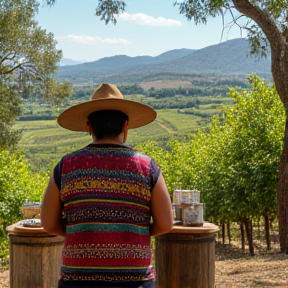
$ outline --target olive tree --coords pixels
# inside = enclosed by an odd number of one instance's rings
[[[53,34],[40,27],[34,19],[35,14],[38,13],[39,3],[37,0],[0,0],[0,7],[0,99],[1,107],[0,128],[1,126],[0,143],[0,148],[13,148],[17,142],[18,136],[11,128],[14,121],[21,113],[21,98],[25,98],[27,87],[32,87],[44,98],[50,98],[51,94],[55,99],[55,95],[47,92],[52,90],[61,93],[56,96],[60,98],[71,96],[71,85],[65,82],[61,83],[57,83],[54,79],[58,68],[58,64],[62,56],[62,52],[56,49],[56,41]]]
[[[39,2],[35,0],[2,0],[0,7],[0,25],[1,29],[0,40],[0,77],[8,82],[10,80],[16,81],[20,84],[22,79],[33,79],[39,85],[43,80],[51,77],[57,70],[57,64],[60,60],[62,56],[62,52],[56,49],[56,40],[54,40],[54,35],[41,28],[34,19],[35,14],[38,13]]]

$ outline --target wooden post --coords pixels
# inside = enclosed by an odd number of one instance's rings
[[[29,228],[18,226],[15,224],[7,227],[7,231],[9,236],[10,248],[10,288],[29,288],[33,287],[38,288],[57,288],[60,270],[61,253],[65,238],[57,236],[48,235],[42,228]]]
[[[215,276],[215,233],[219,231],[219,227],[211,223],[204,223],[203,227],[188,227],[175,225],[170,233],[155,237],[155,258],[157,278],[157,288],[214,288]]]

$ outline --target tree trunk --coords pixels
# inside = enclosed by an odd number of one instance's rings
[[[265,235],[267,250],[271,250],[270,234],[269,219],[268,213],[267,210],[265,210],[263,215],[264,219],[265,231]]]
[[[225,221],[223,221],[222,224],[222,244],[225,244]]]
[[[229,244],[230,246],[231,242],[231,235],[230,226],[230,222],[228,219],[227,224],[227,233]]]
[[[257,237],[259,240],[260,242],[261,238],[261,222],[260,224],[261,220],[260,217],[258,217],[257,222]]]
[[[244,226],[242,221],[240,224],[241,238],[241,247],[244,252],[245,249],[245,239]]]
[[[279,177],[278,196],[277,194],[278,200],[278,211],[279,233],[279,239],[281,252],[288,254],[288,121],[286,115],[286,121],[284,139],[284,146],[280,164],[279,173]],[[287,116],[287,110],[286,113]]]
[[[250,256],[254,256],[255,255],[254,252],[253,240],[252,227],[253,229],[252,224],[252,220],[251,220],[247,218],[244,219],[244,224],[246,229],[246,233],[247,239],[248,240],[249,252]]]

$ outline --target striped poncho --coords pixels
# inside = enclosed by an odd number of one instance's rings
[[[54,170],[54,179],[59,188],[63,205],[63,214],[66,218],[66,238],[62,256],[61,277],[63,281],[76,280],[109,281],[144,281],[155,278],[155,270],[151,264],[151,252],[149,231],[150,215],[150,204],[151,192],[156,182],[160,172],[159,168],[151,158],[135,150],[125,146],[108,144],[102,145],[91,144],[86,147],[63,157]]]

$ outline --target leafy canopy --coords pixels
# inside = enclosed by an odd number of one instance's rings
[[[0,149],[14,148],[18,141],[20,136],[19,131],[12,130],[12,126],[14,122],[21,114],[21,98],[26,98],[29,94],[29,90],[33,90],[38,96],[50,99],[55,103],[64,98],[72,95],[72,87],[68,82],[58,83],[53,79],[58,68],[58,64],[62,56],[62,52],[56,49],[56,41],[53,34],[41,28],[34,19],[35,14],[38,13],[39,3],[37,0],[2,0],[0,3],[0,101],[1,105],[0,109],[1,113],[0,122]]]
[[[62,56],[62,52],[59,50],[55,50],[56,42],[52,33],[48,33],[39,27],[37,22],[34,20],[34,16],[38,11],[39,3],[35,0],[3,0],[0,6],[0,25],[1,29],[0,40],[1,44],[0,49],[0,76],[10,75],[13,74],[15,79],[19,79],[25,77],[31,78],[39,81],[51,76],[57,69],[57,64],[60,60]]]
[[[9,149],[7,148],[13,149],[18,142],[20,138],[21,134],[19,130],[11,129],[14,123],[16,118],[20,116],[22,111],[21,101],[20,101],[18,96],[13,89],[9,89],[9,87],[3,83],[0,87],[0,132],[1,130],[0,137],[0,148],[3,149]]]
[[[41,199],[48,180],[48,175],[45,173],[39,173],[35,174],[31,171],[27,162],[20,152],[14,153],[2,150],[0,153],[0,256],[5,255],[9,252],[9,246],[8,237],[5,231],[6,226],[13,224],[23,219],[23,216],[20,209],[23,204],[27,201],[32,202],[39,202]]]
[[[252,86],[252,90],[230,88],[229,96],[233,98],[236,104],[231,107],[223,107],[224,113],[221,117],[214,117],[208,133],[200,131],[197,135],[191,135],[191,139],[187,141],[170,140],[167,150],[155,143],[147,143],[138,147],[141,150],[152,156],[161,167],[171,196],[177,184],[181,183],[181,189],[196,189],[201,191],[201,201],[205,203],[206,220],[215,221],[222,220],[239,221],[243,218],[261,217],[266,210],[271,216],[276,214],[277,206],[276,195],[279,165],[285,117],[284,109],[273,84],[267,82],[251,74],[249,80]]]
[[[8,226],[24,218],[23,217],[20,208],[26,201],[33,202],[40,202],[48,180],[48,175],[44,174],[34,174],[30,169],[27,161],[20,152],[15,153],[11,153],[7,151],[1,151],[0,156],[0,225]]]

